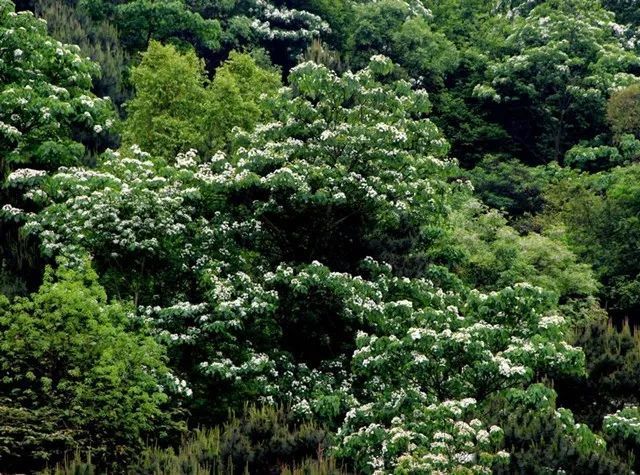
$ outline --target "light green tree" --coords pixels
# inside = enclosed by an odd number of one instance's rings
[[[105,292],[97,282],[97,276],[86,260],[75,271],[63,264],[55,271],[47,269],[40,291],[27,298],[18,298],[11,302],[0,296],[0,411],[3,415],[0,463],[7,470],[40,470],[45,463],[59,459],[66,451],[79,448],[92,450],[97,460],[110,461],[125,460],[149,436],[161,436],[169,421],[162,410],[173,384],[164,363],[164,350],[150,337],[126,331],[127,322],[126,311],[120,304],[108,304]]]
[[[214,150],[226,147],[231,141],[233,128],[238,127],[248,131],[252,130],[257,123],[268,121],[271,114],[267,103],[268,99],[274,97],[281,86],[279,71],[262,69],[250,55],[231,51],[228,60],[217,69],[208,91],[209,101],[207,105],[205,124],[208,136],[207,141],[207,149]]]
[[[132,82],[135,88],[135,97],[126,105],[129,115],[124,124],[123,141],[125,147],[136,145],[156,158],[173,159],[179,153],[195,149],[206,154],[228,146],[234,126],[250,131],[256,123],[267,120],[269,116],[268,99],[274,96],[281,84],[278,71],[261,68],[250,55],[232,52],[227,61],[217,69],[213,80],[209,82],[202,62],[193,51],[181,53],[173,46],[152,41],[141,62],[132,72]]]
[[[640,137],[640,84],[635,84],[626,88],[616,91],[609,99],[607,106],[607,118],[613,132],[620,138],[625,134],[632,134],[636,139]]]
[[[133,69],[131,77],[135,90],[135,97],[125,105],[129,116],[124,124],[123,142],[126,147],[135,144],[156,157],[172,159],[180,152],[186,151],[191,148],[202,149],[205,143],[205,137],[202,119],[206,111],[207,99],[206,87],[207,81],[203,63],[192,50],[181,55],[172,44],[165,46],[155,41],[151,41],[148,50],[143,54],[141,63]]]

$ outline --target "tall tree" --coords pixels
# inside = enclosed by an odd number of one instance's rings
[[[537,163],[561,161],[566,150],[581,139],[590,138],[607,129],[603,117],[610,89],[630,84],[638,79],[634,74],[640,70],[640,60],[626,45],[626,41],[617,35],[613,14],[604,9],[598,0],[549,0],[537,6],[523,19],[515,18],[512,33],[505,44],[509,53],[489,66],[486,83],[478,84],[474,92],[476,96],[498,104],[495,117],[502,124],[519,147],[523,159]]]
[[[205,74],[204,63],[192,50],[181,55],[173,45],[164,46],[153,40],[142,57],[141,63],[132,70],[131,79],[135,90],[133,99],[126,104],[128,116],[123,127],[123,141],[125,146],[136,145],[158,157],[172,159],[180,152],[184,152],[192,148],[203,149],[205,142],[205,132],[203,128],[203,118],[206,110],[207,96],[205,86],[208,81]]]
[[[232,51],[226,61],[218,68],[207,92],[209,97],[207,108],[205,122],[206,131],[208,135],[206,151],[226,148],[231,143],[234,126],[251,132],[258,123],[267,122],[272,112],[267,101],[276,95],[282,84],[279,71],[266,69],[259,66],[251,55]]]
[[[45,22],[37,19],[29,11],[15,12],[14,4],[8,0],[1,0],[0,5],[0,249],[2,255],[2,272],[5,266],[14,270],[21,269],[22,276],[33,282],[41,270],[30,265],[38,257],[30,243],[18,238],[17,229],[22,219],[21,208],[31,211],[37,208],[41,194],[23,195],[33,185],[42,179],[48,172],[62,166],[78,165],[87,156],[88,148],[98,151],[108,143],[104,140],[115,119],[113,107],[109,98],[98,98],[91,91],[93,78],[99,75],[99,66],[80,55],[79,47],[62,44],[48,36]]]

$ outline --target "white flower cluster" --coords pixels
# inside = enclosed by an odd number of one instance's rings
[[[28,181],[46,176],[46,171],[26,168],[21,168],[23,169],[18,169],[10,173],[7,179],[8,182],[21,182]]]
[[[636,406],[629,406],[620,410],[613,414],[608,415],[604,417],[603,426],[603,432],[607,435],[609,439],[616,439],[620,441],[631,441],[635,444],[640,444],[640,409]]]
[[[167,375],[170,382],[169,388],[173,391],[179,394],[189,397],[193,396],[193,390],[188,387],[187,381],[178,377],[171,373]]]
[[[553,315],[551,316],[546,316],[541,318],[539,322],[540,328],[544,329],[548,329],[548,328],[561,326],[565,324],[565,320],[564,317],[557,315]]]
[[[13,138],[17,138],[21,136],[22,134],[17,128],[13,126],[2,121],[0,121],[0,133],[4,134],[6,137]]]
[[[197,150],[191,149],[185,153],[181,153],[176,156],[175,164],[177,168],[193,168],[197,166]]]
[[[203,372],[218,379],[240,382],[243,378],[249,380],[260,379],[266,382],[266,375],[273,376],[277,376],[274,362],[270,360],[266,354],[251,353],[247,360],[237,366],[231,359],[222,357],[216,360],[207,361],[200,363],[200,367]]]
[[[254,0],[254,6],[250,9],[252,14],[256,15],[251,25],[255,32],[265,39],[274,40],[285,40],[289,41],[302,40],[309,40],[331,31],[329,25],[320,17],[304,10],[290,9],[284,6],[278,7],[265,0]]]
[[[2,212],[7,215],[12,216],[19,216],[24,214],[24,210],[15,207],[10,204],[4,204],[2,208]]]
[[[449,473],[463,468],[472,473],[491,473],[491,461],[495,458],[509,457],[508,453],[497,450],[501,443],[503,434],[499,427],[493,426],[487,429],[481,421],[469,417],[475,406],[474,399],[449,400],[424,406],[419,397],[409,405],[416,409],[409,414],[404,413],[393,418],[390,424],[375,423],[376,412],[381,410],[394,411],[390,405],[365,404],[356,407],[347,414],[344,426],[337,432],[340,439],[339,453],[364,456],[374,473],[390,473],[396,471],[406,473]],[[394,404],[412,399],[411,392],[401,390],[390,398]],[[480,452],[484,458],[480,462]],[[357,431],[352,430],[354,426],[358,427]]]

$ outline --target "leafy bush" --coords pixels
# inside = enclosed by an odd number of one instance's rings
[[[602,146],[592,147],[577,145],[566,152],[564,160],[565,165],[571,167],[586,171],[598,171],[607,169],[623,163],[623,158],[617,148],[609,146]]]
[[[292,415],[281,408],[265,407],[245,407],[242,416],[232,415],[224,425],[209,429],[197,429],[183,441],[176,452],[171,449],[147,448],[140,456],[140,460],[132,469],[138,473],[171,473],[177,467],[184,467],[185,463],[210,470],[212,474],[218,471],[232,473],[279,473],[280,467],[286,463],[292,464],[303,463],[305,459],[321,454],[327,450],[330,441],[328,432],[312,422],[295,423]]]
[[[150,436],[161,437],[170,427],[170,420],[163,410],[168,398],[166,388],[168,371],[164,364],[164,350],[154,341],[142,334],[126,332],[126,311],[120,304],[107,304],[105,295],[87,261],[76,270],[62,266],[55,271],[47,269],[41,289],[29,298],[16,298],[12,303],[0,295],[0,406],[2,413],[2,436],[0,440],[0,462],[5,470],[33,470],[61,458],[67,450],[91,448],[102,463],[125,460],[141,446],[144,438]]]
[[[506,159],[496,156],[487,156],[473,169],[468,173],[478,196],[491,208],[504,211],[512,218],[516,218],[526,213],[534,214],[541,211],[544,203],[543,192],[545,181],[535,169],[529,167],[514,159]]]
[[[550,216],[553,227],[562,226],[571,249],[586,262],[591,263],[597,277],[603,286],[600,294],[601,300],[610,313],[621,322],[626,318],[633,318],[640,305],[639,292],[640,253],[637,238],[638,212],[640,208],[640,188],[637,181],[640,176],[640,167],[637,163],[590,175],[585,173],[568,175],[547,189]]]

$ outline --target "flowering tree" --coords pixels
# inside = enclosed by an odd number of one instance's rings
[[[447,205],[464,185],[450,185],[446,180],[456,163],[446,158],[447,144],[436,127],[425,115],[430,105],[425,91],[414,91],[407,82],[390,80],[394,65],[385,57],[374,57],[369,68],[339,77],[324,67],[307,62],[292,71],[290,85],[269,101],[275,121],[257,127],[253,132],[237,132],[228,159],[222,152],[203,162],[192,152],[180,156],[169,167],[133,146],[133,156],[123,151],[121,157],[107,155],[100,173],[76,168],[62,170],[43,190],[55,204],[33,219],[27,229],[36,230],[43,236],[44,249],[50,254],[79,247],[99,256],[122,256],[123,246],[128,253],[157,248],[156,244],[174,236],[194,245],[182,230],[198,229],[201,217],[209,223],[227,219],[227,229],[242,225],[259,233],[235,241],[257,253],[259,263],[275,268],[282,262],[297,264],[319,260],[337,270],[355,271],[367,253],[389,260],[401,254],[421,256],[447,218]],[[159,215],[166,216],[175,232],[153,224]],[[178,244],[179,254],[165,253],[179,263],[190,248]],[[194,250],[195,262],[211,261]],[[150,198],[134,200],[135,189]],[[163,199],[174,200],[162,207],[152,206]],[[107,194],[119,203],[112,210]]]
[[[339,432],[339,453],[355,458],[365,473],[387,473],[394,470],[455,472],[465,466],[474,472],[485,472],[496,459],[508,456],[500,452],[501,429],[486,427],[476,409],[486,402],[488,396],[511,387],[518,387],[530,381],[534,375],[583,373],[584,356],[581,351],[566,344],[562,339],[563,317],[549,315],[548,297],[539,289],[524,284],[489,294],[444,292],[427,281],[382,277],[387,294],[384,303],[372,302],[368,305],[382,323],[370,334],[360,332],[351,364],[355,379],[356,402]]]
[[[521,21],[515,19],[513,30],[506,43],[509,54],[488,67],[487,82],[476,85],[475,96],[501,104],[501,120],[528,158],[540,162],[561,159],[568,146],[583,138],[591,138],[603,129],[606,101],[612,89],[628,85],[639,79],[630,73],[638,64],[638,58],[632,51],[634,44],[628,44],[624,27],[615,23],[613,14],[603,9],[599,1],[587,0],[556,1],[552,0],[538,5]]]
[[[74,46],[64,45],[47,36],[45,23],[37,19],[29,12],[15,12],[13,3],[8,0],[0,2],[0,44],[2,53],[0,106],[0,182],[4,183],[10,173],[23,165],[46,170],[59,166],[77,163],[85,153],[80,137],[104,133],[113,123],[113,112],[110,100],[97,98],[90,92],[92,77],[99,73],[98,65],[78,56],[79,49]]]
[[[265,235],[263,253],[272,256],[272,262],[308,262],[319,260],[337,270],[354,270],[361,258],[370,254],[391,259],[402,250],[405,257],[422,251],[430,239],[430,229],[441,224],[446,214],[446,202],[453,189],[444,179],[456,164],[445,157],[449,146],[434,124],[425,116],[430,106],[427,93],[422,90],[413,91],[408,82],[390,80],[394,67],[390,60],[381,56],[374,56],[369,67],[354,74],[349,72],[340,77],[324,67],[310,62],[294,68],[290,75],[291,86],[274,99],[271,108],[274,112],[274,121],[257,127],[253,133],[238,133],[229,161],[220,161],[216,173],[211,175],[211,186],[222,187],[233,203],[240,219],[251,215],[262,223]]]
[[[150,40],[179,45],[189,44],[195,47],[199,55],[213,61],[214,66],[231,50],[252,47],[262,47],[268,50],[276,63],[290,66],[312,40],[330,32],[330,26],[320,16],[300,6],[298,2],[275,2],[268,0],[248,0],[229,2],[220,2],[205,0],[164,0],[160,1],[140,0],[80,0],[80,7],[95,19],[108,19],[118,27],[123,45],[131,51],[140,51],[147,48]]]
[[[346,57],[352,67],[360,67],[366,65],[372,54],[383,54],[388,56],[408,71],[412,79],[425,87],[436,89],[443,86],[445,77],[454,70],[459,59],[459,54],[455,47],[442,32],[435,32],[436,24],[433,20],[433,14],[420,1],[409,1],[386,0],[381,2],[357,4],[354,9],[353,27],[348,37]]]
[[[0,258],[3,276],[6,267],[10,270],[21,269],[22,277],[30,277],[30,268],[38,256],[29,242],[19,239],[17,232],[18,223],[22,221],[22,209],[34,210],[39,193],[25,197],[24,193],[40,182],[47,172],[60,166],[78,164],[86,154],[85,144],[100,150],[114,121],[114,112],[110,100],[98,98],[91,93],[92,79],[100,73],[97,64],[79,56],[80,50],[75,46],[64,45],[48,36],[46,24],[28,12],[15,12],[14,4],[8,0],[1,0],[0,5],[0,243]],[[17,283],[19,278],[9,277]]]
[[[235,2],[213,2],[205,0],[189,1],[193,8],[207,18],[217,18],[221,19],[223,29],[222,42],[227,49],[241,49],[247,45],[265,48],[270,54],[275,64],[285,65],[287,68],[294,64],[297,58],[314,38],[326,37],[331,32],[331,28],[323,16],[327,12],[314,9],[315,2],[256,0],[246,0]]]
[[[640,468],[640,339],[631,325],[616,325],[640,310],[640,55],[637,0],[0,0],[0,467],[6,471],[171,472],[225,470],[331,473],[396,474],[627,473]],[[109,99],[95,96],[106,87],[126,117],[120,127]],[[55,467],[75,451],[84,459]]]
[[[603,432],[605,437],[620,453],[624,454],[628,452],[632,453],[635,459],[634,469],[637,470],[640,465],[637,458],[640,453],[640,409],[636,406],[628,406],[612,414],[605,416],[603,424]]]
[[[30,217],[25,229],[41,238],[44,252],[78,261],[87,253],[92,255],[109,291],[137,303],[134,321],[143,321],[167,345],[173,368],[194,393],[191,407],[199,417],[211,417],[239,401],[287,402],[298,419],[313,416],[338,429],[338,453],[353,460],[364,473],[471,470],[484,471],[508,455],[501,451],[502,431],[487,422],[482,410],[489,396],[513,387],[526,387],[534,378],[583,372],[583,353],[563,342],[565,319],[553,314],[554,298],[524,283],[485,295],[458,283],[441,287],[407,264],[406,259],[429,261],[428,247],[436,244],[452,208],[469,199],[466,185],[447,181],[456,166],[446,155],[448,145],[426,114],[430,108],[427,94],[394,77],[395,66],[386,57],[374,56],[365,70],[340,76],[312,62],[292,69],[289,86],[268,100],[275,120],[235,134],[228,153],[202,160],[194,150],[179,155],[169,164],[134,147],[104,156],[98,171],[64,167],[40,188],[49,205],[39,215]]]
[[[251,26],[262,40],[272,41],[276,40],[292,43],[289,47],[294,46],[295,42],[307,42],[329,31],[329,25],[318,16],[307,11],[288,7],[286,4],[278,6],[272,2],[264,0],[251,0],[244,8],[253,15]]]
[[[41,239],[43,252],[50,257],[60,254],[70,257],[81,256],[88,251],[93,255],[99,268],[104,271],[108,289],[114,294],[133,298],[135,303],[158,303],[173,298],[161,292],[162,274],[179,276],[194,263],[189,255],[206,255],[210,246],[220,245],[226,229],[223,218],[215,215],[208,219],[197,215],[195,206],[206,198],[195,185],[194,173],[187,168],[194,164],[195,153],[178,156],[175,166],[158,170],[147,154],[135,146],[128,157],[123,157],[117,152],[106,153],[100,172],[81,168],[63,168],[42,187],[44,199],[55,202],[25,225],[26,233],[37,232]],[[192,284],[192,278],[177,285],[185,292]],[[196,239],[201,240],[201,248],[191,251]],[[165,279],[177,283],[181,280]]]

